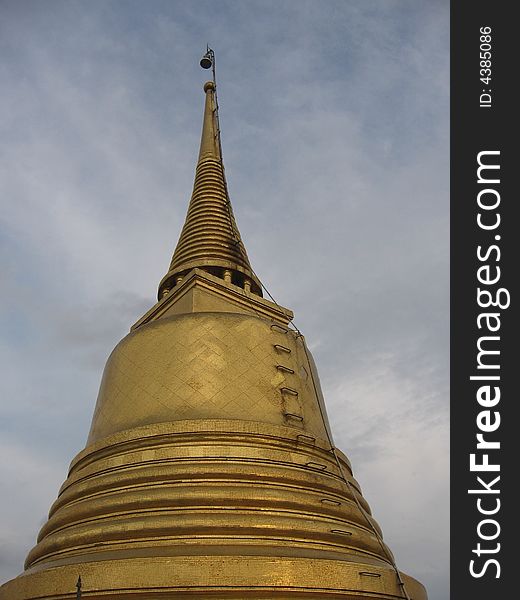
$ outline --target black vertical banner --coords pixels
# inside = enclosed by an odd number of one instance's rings
[[[452,0],[451,13],[451,250],[452,260],[451,285],[451,598],[472,600],[519,597],[516,534],[518,518],[511,513],[518,502],[514,484],[518,477],[516,463],[520,433],[517,428],[518,385],[515,380],[520,374],[516,337],[520,334],[518,323],[518,291],[520,240],[514,216],[520,201],[519,192],[512,187],[520,185],[520,167],[513,144],[518,128],[518,99],[514,99],[514,89],[518,89],[517,62],[519,55],[513,3],[502,1]]]

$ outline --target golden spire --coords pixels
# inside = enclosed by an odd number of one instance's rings
[[[209,80],[204,86],[206,97],[200,149],[193,190],[185,222],[168,271],[159,286],[159,299],[165,296],[192,268],[200,268],[223,279],[226,271],[232,282],[240,287],[249,286],[254,293],[261,295],[261,284],[251,267],[234,218],[228,193],[221,153],[215,83]]]

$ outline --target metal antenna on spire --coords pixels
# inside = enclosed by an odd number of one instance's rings
[[[204,69],[212,69],[213,81],[216,86],[215,60],[215,55],[213,50],[207,44],[207,49],[205,54],[203,56],[200,61],[200,66]]]

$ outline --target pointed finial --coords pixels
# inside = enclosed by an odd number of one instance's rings
[[[82,584],[81,577],[79,574],[78,579],[76,585],[77,590],[76,599],[77,600],[81,600],[82,593],[81,590]]]
[[[221,161],[219,133],[219,128],[217,118],[215,93],[216,87],[214,81],[207,81],[204,85],[204,90],[206,97],[200,148],[199,157],[199,161],[203,156],[212,157],[217,160]]]

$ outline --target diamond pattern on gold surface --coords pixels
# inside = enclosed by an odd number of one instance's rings
[[[305,425],[319,435],[323,435],[323,425],[316,411],[315,391],[299,379],[299,362],[307,360],[300,355],[293,336],[271,329],[269,322],[251,316],[229,313],[191,313],[157,320],[141,327],[122,341],[109,360],[101,388],[90,439],[99,438],[114,431],[155,422],[199,418],[237,418],[284,424],[285,404],[280,390],[284,387],[299,388],[300,393],[298,413],[305,412]],[[284,372],[277,369],[280,359],[275,345],[280,339],[294,350],[284,356],[284,364],[296,373]],[[290,423],[301,429],[302,423]]]

